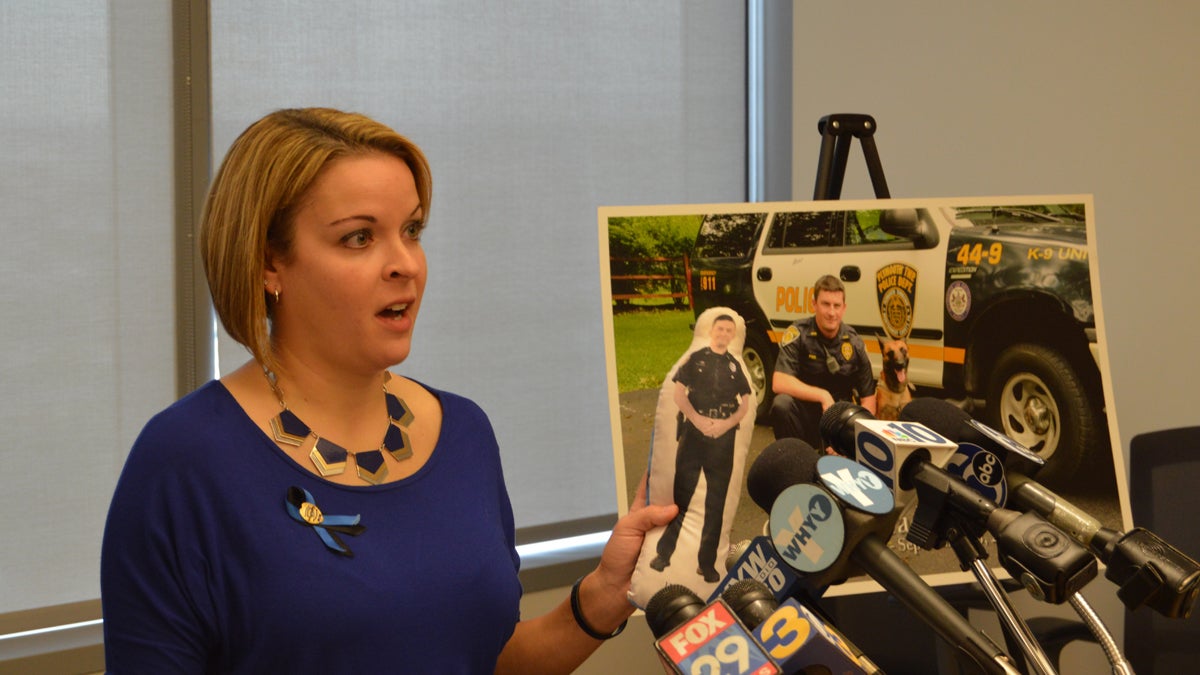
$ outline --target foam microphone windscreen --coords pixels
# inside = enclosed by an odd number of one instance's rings
[[[959,443],[969,440],[962,438],[964,431],[972,430],[968,423],[972,419],[970,415],[959,407],[940,399],[929,397],[923,397],[914,399],[901,410],[899,418],[903,421],[916,422],[922,424],[945,437],[949,441]]]
[[[848,456],[853,456],[855,428],[854,419],[864,415],[868,418],[873,418],[869,411],[861,406],[845,401],[836,401],[821,416],[818,426],[820,437],[825,446],[833,448],[837,452]],[[847,455],[847,449],[851,450]]]
[[[750,577],[733,583],[723,592],[721,596],[747,628],[752,630],[757,627],[773,613],[778,609],[779,603],[770,589],[763,583]]]
[[[698,614],[704,609],[705,603],[691,589],[679,584],[668,584],[655,593],[647,603],[645,610],[648,626],[657,640]]]
[[[793,485],[811,482],[816,474],[816,464],[820,454],[805,441],[794,438],[785,438],[772,442],[763,449],[748,471],[747,478],[747,490],[752,500],[764,511],[769,514],[775,501],[784,490]]]

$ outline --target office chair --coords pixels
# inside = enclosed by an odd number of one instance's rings
[[[1130,500],[1134,524],[1152,531],[1193,558],[1200,556],[1200,425],[1143,433],[1133,437],[1130,444]],[[1198,672],[1200,660],[1200,611],[1185,619],[1165,618],[1149,608],[1141,608],[1135,611],[1125,611],[1124,653],[1137,674]]]

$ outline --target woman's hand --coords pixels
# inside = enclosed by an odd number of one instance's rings
[[[636,609],[628,598],[631,580],[647,531],[666,524],[679,512],[675,504],[654,506],[645,504],[647,476],[643,477],[628,513],[617,522],[602,553],[599,566],[580,581],[578,598],[581,616],[592,631],[605,635],[613,633]],[[501,654],[495,673],[504,675],[559,674],[573,672],[602,642],[585,634],[577,624],[569,601],[565,600],[548,614],[518,623],[513,635]]]
[[[612,624],[612,629],[631,613],[634,609],[628,598],[632,575],[641,552],[646,533],[652,529],[667,525],[676,515],[679,509],[675,504],[661,505],[646,505],[646,496],[648,473],[642,477],[627,514],[618,520],[602,553],[599,565],[590,576],[596,583],[595,592],[598,597],[597,602],[609,607],[623,605],[621,618]]]

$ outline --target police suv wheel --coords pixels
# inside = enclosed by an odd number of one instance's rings
[[[764,334],[754,331],[747,331],[746,341],[742,353],[742,359],[748,374],[752,391],[757,401],[756,424],[768,424],[773,395],[770,387],[775,363],[775,352],[769,338]]]
[[[1056,350],[1037,344],[1018,344],[1003,351],[997,361],[990,380],[987,395],[988,418],[999,430],[1041,456],[1046,462],[1036,475],[1039,481],[1049,483],[1068,478],[1076,473],[1089,453],[1100,448],[1100,426],[1090,403],[1086,384],[1069,360]]]

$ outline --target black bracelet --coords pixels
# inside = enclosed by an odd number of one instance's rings
[[[577,624],[582,631],[590,637],[597,640],[606,640],[618,636],[625,628],[627,623],[627,619],[621,623],[613,633],[609,634],[603,634],[596,631],[587,623],[582,614],[580,606],[579,595],[580,585],[584,577],[581,577],[573,584],[570,595],[570,603],[574,618]]]

